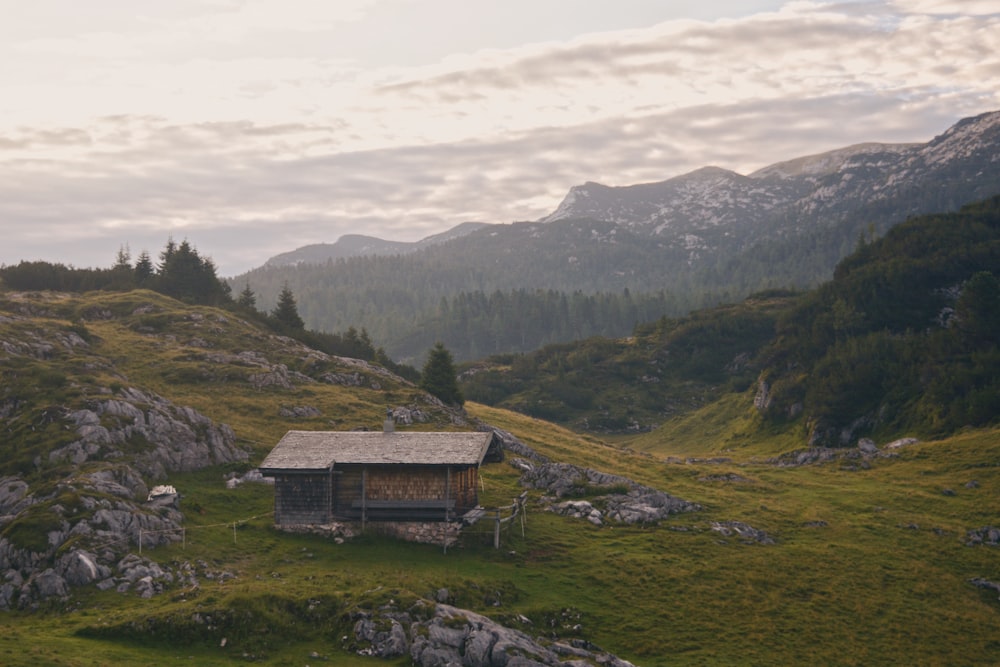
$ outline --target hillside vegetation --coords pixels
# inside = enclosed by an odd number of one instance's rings
[[[761,291],[739,304],[702,310],[680,319],[665,318],[636,327],[634,336],[624,339],[594,338],[519,355],[499,355],[466,366],[461,376],[463,390],[470,399],[512,409],[590,432],[620,435],[647,433],[661,427],[669,434],[678,419],[701,421],[720,413],[717,401],[742,406],[741,427],[733,443],[788,433],[804,444],[835,446],[853,445],[860,436],[887,437],[899,432],[939,438],[966,426],[994,425],[1000,415],[1000,351],[996,332],[1000,330],[1000,286],[996,272],[1000,264],[1000,198],[992,198],[950,214],[916,217],[890,230],[883,238],[864,242],[838,265],[833,280],[810,292]],[[638,439],[643,447],[655,447],[655,434]]]
[[[230,426],[250,458],[147,480],[174,484],[180,491],[185,537],[147,545],[141,557],[181,576],[146,599],[130,586],[121,592],[84,584],[32,607],[0,612],[0,660],[8,665],[203,664],[386,664],[356,654],[366,646],[353,635],[356,619],[381,607],[405,608],[420,598],[433,600],[446,588],[449,602],[542,637],[584,640],[640,665],[820,663],[827,664],[982,663],[991,661],[1000,624],[1000,604],[990,583],[1000,581],[1000,568],[986,527],[997,523],[1000,450],[996,431],[969,431],[948,439],[805,466],[778,465],[772,458],[801,444],[800,440],[762,437],[728,453],[720,430],[736,428],[746,408],[722,408],[720,423],[703,422],[703,436],[692,423],[671,445],[667,429],[658,455],[627,450],[515,413],[470,403],[464,416],[441,407],[408,383],[369,366],[324,355],[212,306],[189,306],[149,291],[114,294],[4,293],[2,302],[4,462],[7,486],[18,474],[40,498],[73,467],[46,463],[46,451],[66,443],[66,412],[140,388]],[[287,428],[376,428],[386,405],[411,408],[428,419],[403,428],[469,428],[480,421],[511,432],[543,457],[618,474],[699,504],[703,509],[649,525],[603,525],[544,511],[540,491],[530,492],[526,524],[505,529],[502,548],[494,551],[490,523],[468,532],[457,550],[403,543],[367,534],[341,544],[324,537],[278,533],[271,526],[272,488],[248,482],[229,490],[224,479],[258,462]],[[506,504],[520,492],[519,471],[505,462],[485,466],[482,500],[487,507]],[[46,528],[5,517],[4,539],[29,542]],[[769,539],[744,538],[731,527],[748,525]],[[78,471],[123,461],[90,459]],[[792,297],[775,295],[764,312]],[[126,548],[134,559],[139,549],[134,538]],[[299,417],[293,407],[316,408]]]
[[[250,313],[180,300],[149,290],[77,292],[0,289],[0,602],[0,663],[11,665],[204,664],[411,664],[408,657],[380,660],[357,631],[358,621],[451,604],[546,641],[603,649],[637,665],[905,664],[990,664],[1000,635],[1000,440],[995,411],[998,199],[953,214],[912,220],[844,260],[833,281],[814,292],[761,291],[745,302],[643,324],[630,339],[594,339],[479,363],[465,371],[466,409],[452,409],[380,365],[315,349]],[[482,470],[481,502],[490,509],[506,505],[527,489],[527,514],[503,528],[501,549],[494,549],[491,520],[468,529],[457,548],[404,543],[368,532],[346,540],[274,530],[272,488],[245,477],[288,429],[378,429],[387,406],[400,416],[399,430],[500,429],[521,446]],[[522,471],[547,460],[607,473],[693,503],[690,510],[647,523],[593,522],[573,507],[607,510],[622,482],[601,486],[581,477],[566,498],[521,485]],[[145,497],[154,484],[171,484],[181,493],[177,507],[152,505]],[[491,393],[491,407],[470,394],[474,386]]]
[[[350,326],[366,329],[391,358],[416,365],[427,349],[440,339],[463,362],[498,353],[527,352],[547,344],[577,340],[595,335],[627,336],[636,324],[742,299],[753,293],[776,288],[810,289],[831,278],[835,265],[855,248],[859,239],[880,235],[912,215],[956,211],[961,206],[997,194],[1000,177],[1000,111],[961,120],[926,144],[863,144],[767,166],[747,176],[710,166],[658,182],[612,187],[589,183],[573,187],[556,211],[539,221],[465,228],[400,249],[387,241],[365,240],[365,255],[335,252],[340,244],[302,248],[230,281],[235,290],[249,283],[269,309],[287,284],[298,296],[306,323],[319,331],[338,331]]]

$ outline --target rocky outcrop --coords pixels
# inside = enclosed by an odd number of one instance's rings
[[[980,528],[967,531],[965,543],[968,546],[977,546],[981,545],[988,546],[996,546],[1000,545],[1000,529],[993,526],[985,526]]]
[[[743,522],[735,521],[722,521],[720,522],[713,522],[711,528],[715,531],[726,537],[734,537],[746,544],[774,544],[776,540],[763,530],[757,529]]]
[[[235,434],[227,425],[215,423],[192,408],[177,406],[154,393],[127,386],[113,395],[90,399],[77,409],[57,408],[48,410],[77,438],[34,461],[39,468],[70,463],[77,470],[54,484],[43,484],[38,491],[18,475],[0,479],[0,573],[0,609],[31,609],[47,598],[66,598],[73,587],[91,584],[146,596],[156,594],[178,577],[129,551],[181,540],[183,519],[176,494],[151,493],[148,481],[165,478],[169,472],[195,470],[206,466],[246,461],[248,453],[235,445]],[[13,416],[22,408],[14,404],[8,411]]]
[[[312,378],[296,371],[290,371],[285,364],[276,364],[267,370],[249,375],[247,379],[251,386],[258,390],[266,388],[277,388],[289,390],[294,388],[298,384],[308,384],[316,382]]]
[[[420,600],[408,610],[402,611],[391,605],[378,610],[357,612],[354,628],[354,651],[359,654],[392,659],[409,655],[414,664],[424,667],[435,667],[453,665],[467,667],[556,667],[594,665],[610,667],[633,667],[632,663],[604,651],[585,640],[573,639],[565,641],[531,636],[526,632],[504,626],[480,614],[441,603],[436,604],[428,600]],[[530,619],[521,617],[523,623],[530,627]]]
[[[524,472],[519,481],[525,487],[545,490],[547,496],[540,501],[547,504],[549,510],[563,515],[586,519],[596,525],[602,525],[607,521],[631,524],[645,524],[658,522],[673,514],[701,510],[699,505],[637,483],[627,478],[565,463],[542,463],[537,465],[523,459],[513,459],[511,464]],[[557,498],[581,496],[585,494],[590,500],[576,499],[553,503],[551,496]]]
[[[31,609],[46,598],[67,598],[72,587],[95,584],[103,588],[157,592],[175,578],[154,564],[128,552],[139,545],[150,547],[180,540],[183,515],[171,504],[164,504],[158,497],[148,501],[149,493],[141,475],[128,465],[118,464],[65,479],[49,492],[37,495],[19,478],[0,479],[0,523],[4,528],[4,536],[0,538],[0,571],[4,583],[0,588],[0,609]],[[44,525],[44,541],[39,537]]]
[[[481,423],[478,426],[478,430],[487,431],[493,431],[495,435],[501,442],[503,449],[519,457],[540,463],[547,463],[549,459],[537,453],[530,447],[522,442],[509,432]]]
[[[782,467],[790,467],[837,462],[847,469],[868,467],[874,459],[898,456],[895,450],[919,442],[914,438],[905,438],[891,442],[880,449],[874,441],[868,438],[860,438],[854,448],[828,447],[812,447],[785,453],[778,457],[769,459],[768,463]]]
[[[93,400],[86,408],[66,412],[64,421],[77,432],[78,439],[49,453],[49,463],[66,462],[79,465],[89,460],[130,459],[141,473],[155,479],[163,479],[168,472],[196,470],[207,466],[247,460],[249,454],[235,445],[236,436],[228,425],[215,423],[192,408],[176,406],[159,395],[134,388],[125,388],[114,398]]]
[[[305,419],[318,417],[322,416],[322,412],[317,408],[313,406],[281,406],[278,411],[278,415],[282,417],[294,419]]]

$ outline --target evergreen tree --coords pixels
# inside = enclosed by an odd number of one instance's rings
[[[242,307],[249,309],[256,309],[256,296],[250,287],[248,281],[237,299],[237,304]]]
[[[155,274],[155,268],[147,251],[143,250],[140,254],[136,262],[134,269],[134,275],[135,281],[138,286],[146,286],[153,278]]]
[[[305,328],[305,324],[298,312],[297,303],[291,290],[286,283],[280,293],[277,305],[272,312],[272,316],[282,325],[290,329],[301,330]]]
[[[131,261],[131,254],[127,244],[120,247],[116,256],[116,261],[113,270],[132,270]]]
[[[460,406],[464,404],[464,398],[458,386],[455,368],[451,353],[444,347],[443,343],[438,342],[430,352],[423,368],[420,385],[422,389],[435,396],[445,403],[451,405]]]
[[[211,259],[200,257],[196,249],[186,240],[177,246],[171,238],[161,255],[161,263],[158,276],[158,291],[174,297],[194,303],[215,304],[225,303],[231,299],[229,285],[218,279],[215,266]]]

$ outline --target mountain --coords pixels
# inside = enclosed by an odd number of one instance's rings
[[[267,260],[264,266],[277,266],[296,265],[306,263],[324,263],[328,261],[344,258],[362,256],[384,256],[399,255],[417,251],[438,244],[445,243],[488,225],[485,223],[465,222],[447,231],[427,237],[417,242],[401,242],[384,240],[374,237],[356,234],[343,235],[333,244],[311,244],[273,257]]]
[[[631,338],[599,338],[551,346],[523,355],[502,355],[467,365],[462,374],[461,390],[469,398],[594,433],[632,434],[650,432],[647,443],[671,437],[671,425],[710,405],[715,414],[726,413],[720,406],[726,399],[755,417],[743,426],[743,438],[799,432],[810,445],[841,447],[855,443],[859,437],[885,437],[903,432],[941,438],[966,427],[996,424],[1000,412],[1000,354],[996,334],[1000,325],[1000,200],[1000,196],[963,207],[959,212],[915,217],[891,229],[883,238],[862,245],[837,266],[833,279],[806,293],[771,291],[754,294],[744,302],[697,311],[687,317],[640,324]]]
[[[994,195],[1000,187],[1000,111],[963,120],[927,144],[889,144],[867,143],[770,165],[746,176],[711,166],[661,182],[613,188],[593,183],[573,187],[558,208],[540,221],[545,222],[577,218],[601,220],[688,251],[691,262],[725,251],[737,253],[752,245],[795,234],[807,235],[818,226],[831,227],[849,223],[859,215],[891,210],[874,221],[879,232],[910,215],[954,209],[958,204]]]
[[[711,166],[657,183],[612,187],[589,183],[572,188],[557,210],[539,221],[480,226],[460,236],[394,256],[352,256],[327,264],[268,265],[232,280],[236,289],[249,282],[264,309],[272,308],[284,284],[294,291],[303,317],[311,328],[327,331],[362,328],[393,358],[413,362],[440,339],[460,361],[505,351],[528,351],[544,344],[595,335],[625,335],[638,322],[736,300],[756,291],[778,288],[808,289],[830,278],[837,263],[863,241],[880,235],[912,215],[956,210],[962,205],[1000,192],[1000,111],[963,120],[926,144],[864,144],[778,163],[745,176]],[[551,301],[571,302],[575,293],[613,301],[612,314],[595,325],[587,304],[577,315]],[[522,305],[500,315],[469,306],[491,298],[497,292]]]

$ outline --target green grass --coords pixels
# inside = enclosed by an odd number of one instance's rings
[[[533,621],[532,632],[584,638],[639,665],[906,664],[991,664],[1000,645],[1000,601],[967,583],[974,576],[1000,582],[1000,547],[965,547],[966,530],[1000,523],[1000,431],[975,431],[902,449],[897,457],[874,459],[869,469],[848,469],[840,463],[781,469],[761,462],[803,444],[792,436],[746,438],[753,415],[746,395],[732,395],[716,407],[631,440],[609,443],[510,412],[469,403],[468,413],[511,432],[546,457],[616,473],[703,505],[703,511],[676,516],[657,526],[596,526],[543,511],[532,492],[522,536],[520,522],[506,528],[501,550],[492,549],[492,525],[486,521],[467,533],[458,549],[411,544],[367,534],[343,544],[315,536],[285,534],[272,527],[273,490],[261,484],[225,489],[224,474],[247,465],[172,475],[186,517],[184,541],[142,552],[168,567],[191,562],[198,572],[199,587],[179,584],[150,600],[89,587],[74,590],[69,602],[44,604],[39,611],[0,613],[0,665],[225,665],[242,662],[271,665],[382,665],[347,651],[355,611],[394,601],[400,605],[447,587],[456,605],[511,623],[520,614]],[[177,302],[141,293],[110,306],[119,319],[87,321],[92,358],[113,364],[90,370],[98,383],[145,387],[233,427],[257,464],[288,428],[378,427],[390,391],[396,403],[407,404],[413,390],[405,385],[363,390],[320,384],[255,391],[242,382],[247,366],[204,362],[205,352],[263,350],[292,369],[300,360],[259,331],[236,321],[190,320]],[[513,467],[503,463],[484,466],[482,500],[486,506],[506,505],[522,491]],[[745,544],[712,530],[713,521],[743,521],[775,537],[774,545]],[[152,335],[131,329],[134,309],[154,300],[165,316],[163,330]],[[164,377],[163,366],[175,357],[191,367],[212,369],[206,382]],[[309,421],[278,417],[280,405],[315,405],[324,415]],[[90,296],[77,303],[50,306],[81,313],[99,304]],[[51,469],[32,484],[56,483]],[[211,347],[188,346],[195,333]],[[419,428],[451,428],[443,419]],[[731,459],[723,464],[704,461],[717,455]]]

